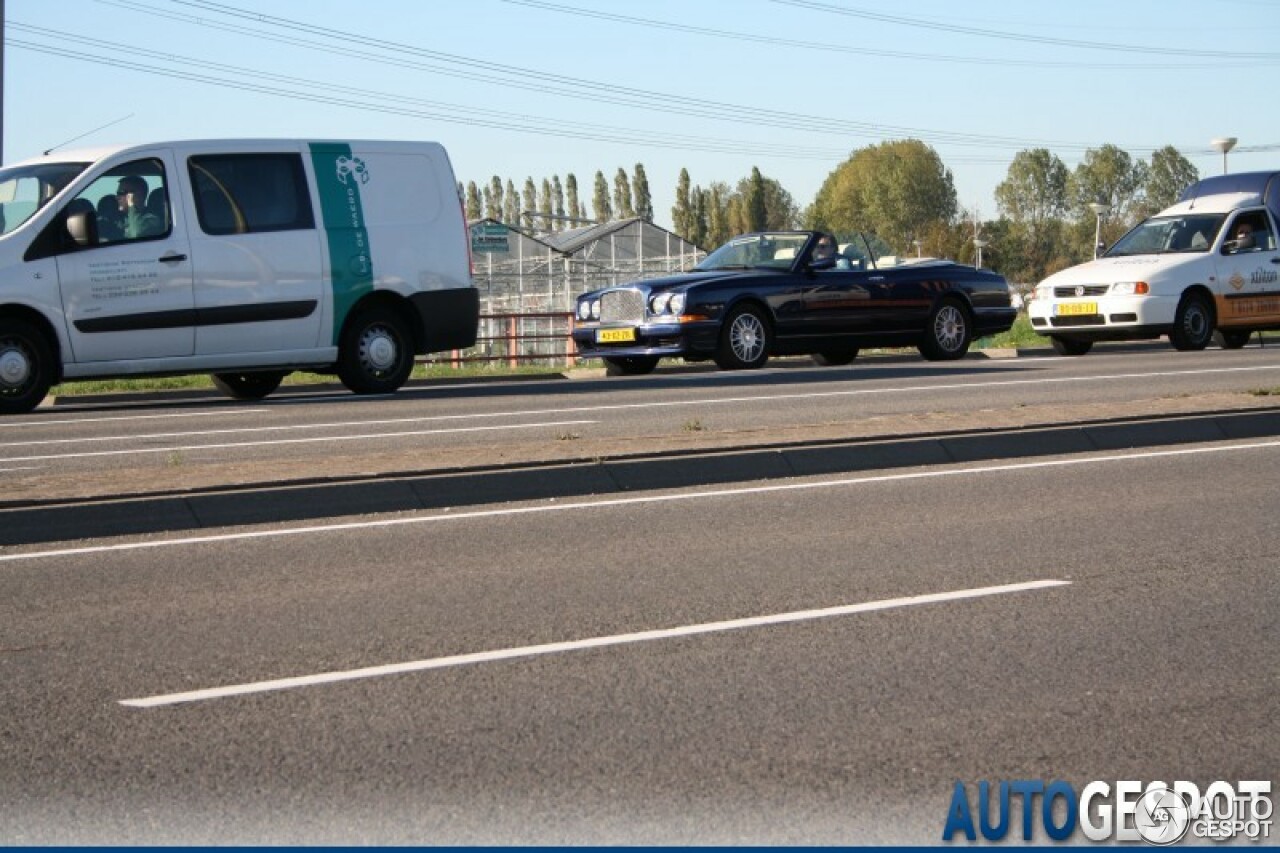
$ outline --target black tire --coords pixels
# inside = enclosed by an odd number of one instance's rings
[[[225,373],[212,374],[212,379],[216,388],[229,397],[239,400],[258,400],[266,397],[278,388],[287,373],[282,371],[269,371],[265,372]]]
[[[414,364],[413,342],[408,327],[398,314],[388,309],[375,307],[361,312],[348,321],[340,338],[337,371],[340,381],[355,394],[391,394],[402,386],[412,371]]]
[[[1051,336],[1051,343],[1054,350],[1058,355],[1065,356],[1082,356],[1088,353],[1091,349],[1093,345],[1093,341],[1065,338],[1058,336]]]
[[[1223,349],[1239,349],[1244,347],[1253,334],[1253,331],[1229,330],[1220,330],[1215,334],[1215,338]]]
[[[645,375],[651,373],[656,367],[660,358],[656,356],[634,356],[632,357],[604,357],[607,376],[626,376]]]
[[[960,302],[948,299],[939,303],[930,314],[922,340],[918,347],[921,354],[926,360],[935,361],[957,360],[964,357],[972,341],[973,327],[968,312]]]
[[[1196,293],[1191,293],[1184,296],[1180,302],[1175,315],[1173,327],[1170,331],[1169,338],[1174,348],[1180,351],[1196,351],[1205,349],[1212,339],[1214,328],[1214,320],[1212,307],[1204,296]]]
[[[716,364],[723,370],[759,369],[767,363],[772,342],[772,333],[769,322],[761,309],[754,305],[749,304],[738,306],[730,311],[721,328],[719,345],[714,357]]]
[[[821,366],[843,366],[852,363],[856,358],[859,352],[859,348],[830,349],[815,353],[811,356],[815,363]]]
[[[34,410],[46,396],[53,383],[55,374],[54,350],[47,337],[31,324],[21,319],[0,319],[0,414],[21,414]]]

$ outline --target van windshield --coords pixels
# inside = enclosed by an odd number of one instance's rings
[[[1225,214],[1189,214],[1179,216],[1157,217],[1146,220],[1127,233],[1109,250],[1105,253],[1105,257],[1118,257],[1149,254],[1180,253],[1206,253],[1212,246],[1225,219]]]
[[[88,163],[54,163],[0,169],[0,234],[8,234],[22,225],[91,164]]]

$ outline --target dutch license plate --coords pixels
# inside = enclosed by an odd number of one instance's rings
[[[1086,303],[1064,303],[1056,305],[1056,316],[1069,316],[1094,315],[1098,313],[1097,303],[1093,302]]]
[[[597,330],[596,337],[597,343],[615,343],[634,342],[636,339],[636,333],[634,328],[624,328],[622,329],[605,329]]]

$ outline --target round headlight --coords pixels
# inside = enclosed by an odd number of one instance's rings
[[[600,299],[590,301],[590,319],[595,320],[599,320],[601,315],[600,310]]]
[[[668,306],[668,310],[674,315],[679,315],[683,313],[686,303],[686,294],[681,293],[672,294]]]
[[[650,310],[652,314],[659,315],[665,313],[671,298],[670,294],[665,292],[654,295],[650,300]]]
[[[590,302],[583,300],[578,302],[576,311],[577,319],[584,321],[588,320],[590,317]]]

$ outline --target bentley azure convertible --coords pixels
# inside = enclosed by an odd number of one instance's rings
[[[963,358],[974,338],[1009,330],[1016,316],[1006,279],[993,272],[938,259],[904,259],[873,250],[881,242],[861,234],[849,243],[836,246],[830,235],[813,230],[745,234],[729,241],[687,273],[589,291],[578,298],[573,338],[581,358],[602,358],[611,376],[652,372],[661,358],[682,358],[688,361],[714,360],[722,370],[762,368],[771,355],[811,355],[820,365],[846,365],[866,347],[916,347],[927,360],[947,360]]]

